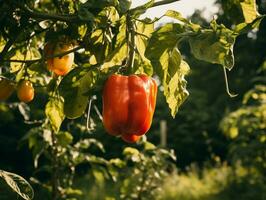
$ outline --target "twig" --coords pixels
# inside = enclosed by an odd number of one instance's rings
[[[22,7],[22,8],[25,12],[27,14],[32,18],[42,19],[47,20],[59,21],[70,22],[78,21],[79,20],[78,16],[74,15],[55,15],[39,12],[34,11],[29,8],[26,6]]]
[[[10,62],[23,63],[27,63],[32,64],[36,62],[38,62],[42,60],[46,60],[57,57],[61,57],[68,54],[79,50],[83,48],[83,46],[80,46],[76,47],[68,51],[61,53],[56,54],[42,58],[31,60],[16,60],[12,59],[8,60],[4,60],[4,62]]]
[[[129,34],[129,52],[128,67],[131,69],[128,71],[132,71],[134,66],[135,50],[135,36],[134,23],[130,17],[130,15],[127,15],[127,31],[129,32],[128,36]]]

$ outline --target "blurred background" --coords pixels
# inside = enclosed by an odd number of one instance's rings
[[[191,55],[188,43],[183,43],[180,50],[191,68],[191,71],[187,78],[190,95],[180,109],[174,120],[171,116],[161,90],[157,98],[157,104],[152,126],[147,136],[147,141],[163,149],[174,150],[177,159],[170,165],[164,163],[169,161],[162,161],[158,170],[163,170],[158,179],[149,181],[155,181],[157,196],[148,197],[127,197],[122,194],[135,193],[130,190],[138,184],[132,186],[127,182],[134,183],[134,177],[127,177],[127,173],[134,174],[135,166],[127,161],[127,166],[117,173],[122,175],[116,181],[105,178],[104,173],[97,167],[85,164],[77,167],[74,185],[83,191],[83,195],[80,199],[100,200],[105,199],[151,199],[174,200],[266,200],[266,195],[266,73],[266,20],[262,20],[260,28],[238,37],[234,48],[235,58],[235,67],[228,73],[230,90],[239,95],[232,99],[226,93],[222,67],[197,60]],[[17,106],[13,101],[13,108],[4,103],[0,103],[0,169],[15,172],[28,179],[35,175],[45,182],[46,173],[38,172],[34,169],[32,151],[29,150],[28,145],[22,138],[32,129],[32,125],[24,123],[25,115],[33,119],[41,118],[44,108],[45,99],[40,95],[37,100],[29,104],[30,110],[25,106]],[[238,23],[238,14],[226,6],[226,1],[190,1],[186,0],[162,8],[165,9],[175,9],[191,19],[191,21],[207,27],[210,20],[215,16],[218,23],[222,23],[227,27],[231,27]],[[105,153],[92,149],[93,154],[108,160],[116,158],[127,160],[125,150],[126,144],[117,139],[106,134],[96,113],[92,113],[97,128],[89,134],[85,129],[85,116],[75,122],[67,119],[64,123],[64,127],[70,127],[72,133],[79,137],[86,136],[97,139],[105,148]],[[33,181],[36,199],[46,199],[41,195],[46,194],[44,189]],[[10,199],[11,191],[3,186],[0,186],[0,199]],[[152,17],[163,15],[163,10],[150,9],[146,15]],[[143,167],[148,168],[153,159],[150,155],[143,153],[144,162]],[[265,0],[261,0],[257,2],[261,14],[266,13],[266,4]],[[94,104],[100,109],[101,105],[100,94]],[[154,189],[147,187],[145,192],[151,193]],[[144,2],[135,0],[133,6]],[[168,19],[164,19],[157,24],[165,23]],[[48,162],[41,158],[40,163]],[[223,15],[226,9],[228,15]],[[133,148],[138,148],[134,145],[129,146]],[[156,177],[153,171],[152,177]]]

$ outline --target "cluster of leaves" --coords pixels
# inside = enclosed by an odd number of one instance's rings
[[[143,151],[139,151],[134,148],[128,147],[124,149],[123,153],[125,157],[125,166],[130,166],[123,172],[121,176],[123,181],[120,190],[120,199],[154,199],[158,193],[162,189],[161,186],[165,177],[172,171],[173,164],[172,162],[176,160],[175,154],[171,151],[168,151],[164,149],[156,148],[152,143],[145,142],[143,145]]]
[[[157,74],[164,88],[164,93],[173,117],[175,116],[180,106],[188,95],[184,76],[189,72],[189,67],[182,57],[178,47],[181,41],[187,40],[195,57],[208,62],[220,64],[231,70],[234,64],[233,47],[236,36],[240,33],[257,26],[262,18],[255,12],[253,2],[245,6],[248,10],[254,8],[245,19],[245,22],[236,27],[233,31],[213,21],[210,27],[206,29],[185,19],[178,12],[169,10],[163,15],[178,20],[178,23],[166,24],[155,31],[154,24],[158,19],[140,19],[141,14],[151,7],[174,1],[156,2],[152,1],[131,10],[129,1],[102,1],[96,3],[90,1],[80,2],[65,1],[49,4],[44,1],[35,2],[31,1],[20,3],[15,1],[5,2],[0,9],[4,11],[4,17],[13,21],[9,23],[1,23],[1,41],[3,48],[1,53],[2,63],[8,67],[6,75],[11,77],[16,75],[16,81],[28,76],[34,82],[45,86],[49,80],[40,71],[45,71],[42,54],[44,41],[59,41],[65,38],[62,34],[76,41],[80,48],[84,49],[76,61],[77,67],[68,75],[64,79],[60,85],[60,94],[64,99],[63,112],[60,105],[51,110],[58,110],[58,116],[51,120],[57,127],[64,118],[61,116],[65,115],[69,118],[78,118],[85,112],[89,97],[93,89],[99,91],[107,75],[114,72],[127,73],[136,73]],[[61,12],[64,14],[46,14],[47,9],[55,13]],[[15,62],[17,60],[23,61],[24,58],[25,63]],[[59,100],[54,103],[50,102],[50,106],[55,105]],[[21,38],[19,36],[16,32],[22,33]],[[242,13],[247,13],[244,8]]]
[[[257,26],[264,16],[259,16],[254,5],[254,1],[245,1],[245,4],[238,2],[245,14],[244,21],[231,30],[213,20],[208,29],[195,24],[184,18],[176,11],[167,11],[163,16],[170,17],[178,22],[166,24],[156,30],[154,24],[158,19],[142,19],[141,15],[149,8],[173,2],[173,0],[164,0],[157,2],[152,0],[141,6],[130,9],[131,2],[127,0],[76,1],[64,0],[50,2],[43,0],[38,1],[30,0],[20,1],[13,0],[3,2],[0,7],[0,12],[3,13],[0,18],[0,52],[1,75],[18,82],[22,79],[27,79],[33,82],[38,92],[43,92],[48,100],[45,107],[43,124],[39,127],[32,129],[25,139],[29,140],[29,146],[33,152],[35,164],[39,171],[46,170],[51,173],[51,185],[42,185],[52,192],[55,199],[77,192],[70,187],[76,166],[83,162],[94,163],[107,166],[108,162],[91,154],[81,152],[93,143],[102,148],[97,141],[83,138],[79,141],[73,141],[72,133],[65,131],[61,126],[66,117],[72,119],[77,118],[83,115],[87,107],[89,99],[100,91],[107,76],[112,73],[120,73],[124,74],[135,73],[145,73],[149,75],[157,75],[164,89],[164,95],[171,111],[173,118],[187,96],[185,75],[189,72],[189,66],[183,58],[178,45],[183,41],[188,41],[192,54],[198,59],[221,65],[225,68],[231,70],[234,64],[233,47],[236,38],[239,34],[244,33]],[[49,42],[61,42],[67,39],[74,43],[78,47],[73,49],[76,57],[75,62],[77,67],[64,77],[52,77],[46,68],[44,52],[44,43]],[[152,160],[147,158],[147,162],[135,162],[145,166],[140,171],[145,169],[153,163],[156,156],[151,156]],[[39,167],[38,160],[43,154],[50,164]],[[138,154],[141,160],[146,155]],[[138,177],[139,169],[133,178]],[[136,185],[142,179],[137,178]],[[144,182],[144,188],[149,186]],[[251,8],[252,12],[245,12]],[[35,183],[42,183],[35,179]],[[125,185],[125,191],[129,190]],[[70,188],[67,192],[65,188]]]
[[[236,110],[229,113],[225,116],[221,122],[220,126],[225,135],[233,140],[229,148],[229,155],[234,164],[240,160],[246,166],[251,167],[255,167],[261,171],[265,171],[266,164],[265,159],[265,146],[266,138],[265,134],[266,126],[265,122],[266,120],[266,86],[262,80],[265,80],[265,75],[261,76],[259,76],[257,80],[261,80],[254,87],[254,88],[248,91],[243,98],[242,104],[243,105]],[[265,61],[264,64],[260,69],[262,74],[265,72]]]
[[[33,199],[34,195],[33,189],[32,188],[30,184],[22,177],[16,174],[1,170],[0,171],[0,178],[2,178],[10,187],[15,192],[21,197],[26,200],[28,200]]]
[[[108,161],[114,165],[110,171],[113,177],[112,180],[109,179],[104,169],[99,166],[92,168],[90,177],[89,178],[89,190],[87,185],[81,185],[82,190],[84,190],[84,195],[79,199],[152,199],[156,199],[159,193],[161,192],[164,178],[168,176],[175,168],[173,161],[176,160],[174,153],[165,149],[155,147],[154,145],[143,140],[137,148],[129,147],[124,148],[122,153],[124,157],[120,158],[111,159]],[[78,186],[81,181],[83,182],[88,179],[79,177],[76,183]],[[86,174],[87,178],[88,174]]]
[[[113,163],[96,154],[92,153],[93,152],[105,153],[105,150],[102,144],[87,133],[80,137],[74,138],[71,132],[67,131],[59,131],[55,135],[47,120],[42,126],[31,129],[28,134],[24,136],[23,140],[29,140],[29,149],[32,149],[34,160],[34,166],[36,170],[34,176],[31,180],[34,183],[42,187],[50,194],[52,194],[55,199],[60,198],[60,199],[73,198],[82,195],[82,191],[78,189],[73,188],[73,183],[77,167],[83,165],[88,165],[92,168],[102,168],[107,175],[107,178],[112,179],[113,177],[110,172],[113,167]],[[71,131],[83,129],[86,133],[86,127],[77,123],[73,125]],[[55,191],[56,196],[53,195]]]
[[[186,172],[181,172],[177,174],[173,174],[165,179],[162,193],[155,199],[164,200],[164,199],[171,200],[226,200],[238,198],[244,200],[249,200],[254,198],[259,200],[263,200],[265,197],[265,189],[266,185],[263,176],[255,170],[251,170],[248,168],[241,166],[239,163],[233,167],[225,163],[217,163],[216,165],[211,167],[207,165],[200,169],[197,165],[193,165],[188,168]]]

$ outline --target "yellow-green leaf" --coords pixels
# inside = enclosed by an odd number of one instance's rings
[[[240,1],[240,3],[242,10],[244,18],[246,23],[251,23],[258,15],[256,7],[256,1],[254,0],[243,0],[245,1]]]
[[[51,125],[54,131],[57,132],[59,131],[61,124],[63,121],[65,117],[63,110],[63,102],[62,98],[51,98],[47,104],[46,105],[45,109],[45,113],[50,122]]]

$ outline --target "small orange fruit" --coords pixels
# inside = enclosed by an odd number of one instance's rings
[[[60,76],[64,76],[65,75],[70,71],[72,66],[74,62],[74,52],[69,53],[61,57],[59,57],[51,58],[47,60],[47,64],[48,70],[50,70],[54,72],[56,74]],[[74,48],[73,47],[72,45],[56,45],[56,46],[49,43],[45,46],[44,52],[45,51],[46,56],[52,56],[57,54],[61,54],[65,52],[69,51]]]
[[[19,82],[17,88],[17,95],[19,100],[23,102],[27,103],[33,100],[34,96],[34,89],[31,82],[26,80],[23,80]]]
[[[0,101],[4,101],[8,99],[11,95],[13,92],[15,87],[13,83],[10,80],[3,78],[1,79],[0,80]]]

